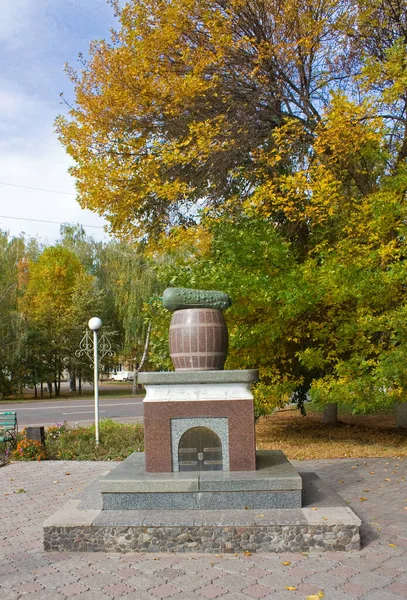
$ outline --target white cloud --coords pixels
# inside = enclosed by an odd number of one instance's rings
[[[90,211],[81,209],[75,198],[74,182],[67,172],[70,161],[55,137],[47,137],[35,150],[21,149],[17,152],[10,152],[8,148],[4,149],[0,148],[0,183],[9,185],[0,185],[0,228],[15,234],[23,231],[32,236],[39,236],[53,243],[59,236],[59,224],[39,223],[27,219],[37,219],[46,221],[69,222],[102,227],[105,223],[103,219]],[[103,230],[89,227],[86,232],[97,239],[109,239]],[[29,187],[68,193],[72,195],[29,189]],[[3,217],[16,217],[8,219]]]
[[[14,44],[22,41],[20,35],[25,29],[32,16],[32,12],[34,8],[34,2],[31,0],[13,0],[12,2],[3,0],[1,7],[0,32],[0,41],[8,41]]]
[[[32,94],[28,94],[18,89],[13,89],[13,84],[4,80],[0,80],[0,125],[6,123],[9,125],[16,122],[26,121],[36,114],[43,114],[46,107],[44,102],[42,102]]]
[[[31,190],[12,186],[34,187],[74,193],[74,183],[67,172],[70,160],[60,145],[53,130],[54,117],[65,109],[60,105],[59,91],[73,89],[62,71],[64,63],[69,62],[74,65],[78,52],[86,52],[91,39],[108,36],[109,27],[113,26],[112,9],[102,0],[1,0],[0,35],[0,181],[11,185],[0,185],[0,227],[16,234],[23,230],[31,235],[46,237],[52,242],[59,237],[59,225],[5,219],[4,216],[66,222],[77,222],[93,225],[103,225],[103,220],[93,213],[81,209],[74,196]],[[102,230],[89,229],[88,233],[100,238],[105,235]]]

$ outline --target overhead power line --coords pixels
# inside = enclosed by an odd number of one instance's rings
[[[0,218],[19,220],[35,222],[46,223],[53,224],[62,225],[66,224],[66,220],[65,222],[59,222],[55,221],[38,219],[30,218],[26,218],[11,216],[0,215]],[[103,226],[99,226],[80,224],[81,226],[85,227],[101,229],[105,229],[104,228]]]
[[[52,190],[44,188],[40,188],[29,186],[20,185],[1,182],[0,181],[0,185],[2,185],[12,187],[20,188],[32,190],[48,192],[67,195],[74,196],[76,196],[76,194],[72,192],[68,192],[55,190]]]

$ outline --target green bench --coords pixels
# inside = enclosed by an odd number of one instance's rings
[[[17,414],[15,411],[10,411],[8,412],[0,412],[0,442],[13,448],[16,446],[17,442],[18,429]]]

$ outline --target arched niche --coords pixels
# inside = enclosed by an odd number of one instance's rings
[[[172,457],[172,471],[197,471],[218,470],[229,471],[228,424],[228,418],[190,418],[186,419],[171,419]]]
[[[178,461],[179,471],[216,471],[223,470],[223,460],[222,443],[219,437],[214,431],[207,427],[194,427],[187,430],[181,437],[178,448]]]

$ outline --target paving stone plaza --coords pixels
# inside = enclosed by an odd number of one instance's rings
[[[299,554],[222,554],[168,554],[52,553],[43,551],[43,522],[59,508],[84,489],[89,482],[108,472],[114,466],[108,462],[68,462],[16,463],[0,468],[2,502],[0,540],[0,600],[63,600],[70,598],[85,600],[106,600],[123,597],[133,600],[155,600],[159,599],[190,600],[219,598],[223,600],[261,599],[270,600],[305,598],[322,590],[327,600],[363,599],[370,600],[399,600],[407,597],[407,479],[405,458],[389,459],[348,459],[292,462],[298,470],[314,472],[345,500],[362,521],[362,550],[357,552],[334,552]]]

